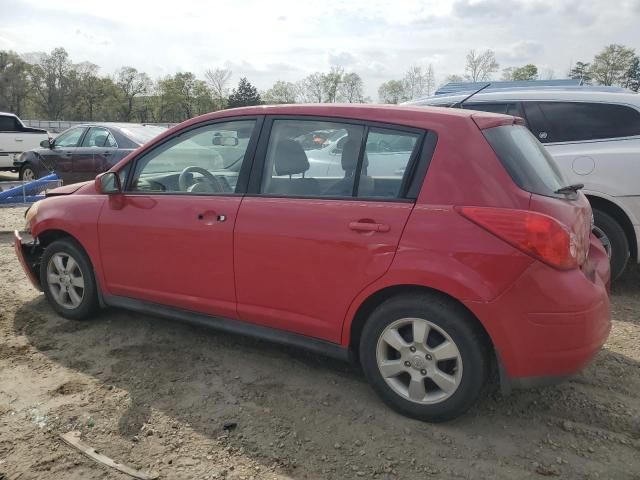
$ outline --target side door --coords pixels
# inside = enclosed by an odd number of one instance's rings
[[[357,293],[384,274],[392,262],[402,231],[414,204],[408,193],[410,175],[416,162],[425,133],[407,128],[382,127],[344,120],[273,117],[266,122],[252,174],[249,195],[243,200],[236,225],[234,250],[239,318],[246,321],[338,343],[346,311]],[[341,130],[348,132],[338,162],[341,174],[311,168],[313,150],[305,150],[295,137],[317,130]],[[398,174],[398,166],[379,165],[383,158],[374,159],[374,146],[368,139],[375,135],[384,137],[391,142],[397,137],[406,137],[413,146],[404,156],[405,168]],[[369,169],[380,174],[368,174]]]
[[[144,151],[122,168],[121,176],[126,176],[123,194],[111,196],[101,212],[98,223],[101,256],[108,294],[135,299],[228,318],[237,318],[233,262],[233,233],[239,207],[245,191],[261,121],[261,117],[242,117],[238,119],[197,125],[178,132],[150,150]]]
[[[80,150],[82,154],[86,149],[86,154],[73,156],[73,170],[75,174],[88,180],[107,170],[113,165],[110,160],[117,151],[117,144],[110,130],[103,127],[91,127],[83,138]]]
[[[18,121],[13,115],[0,115],[0,168],[13,168],[13,160],[19,153],[23,151],[23,146],[24,140],[20,135],[18,128]]]
[[[77,127],[67,130],[56,137],[52,146],[50,149],[42,149],[38,151],[42,157],[46,169],[50,171],[55,171],[62,180],[64,184],[74,183],[75,179],[73,172],[73,157],[87,128],[85,127]]]

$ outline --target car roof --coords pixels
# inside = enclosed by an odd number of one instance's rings
[[[293,104],[289,105],[275,105],[243,107],[218,111],[203,115],[186,121],[180,127],[205,121],[228,117],[264,115],[303,116],[330,117],[395,124],[409,126],[429,128],[425,124],[432,124],[436,121],[443,123],[457,123],[471,120],[471,117],[477,113],[462,109],[456,109],[444,110],[440,108],[433,108],[405,105],[355,104]]]
[[[581,88],[560,88],[552,87],[546,88],[535,88],[499,89],[479,93],[471,97],[467,102],[516,101],[568,101],[625,104],[630,105],[640,106],[640,95],[629,91],[624,92],[616,91],[606,91],[596,88],[591,89],[587,87]],[[461,94],[431,96],[409,102],[408,105],[449,105],[463,100],[474,92],[466,92]]]
[[[0,115],[7,116],[11,116],[17,118],[18,118],[16,114],[8,112],[4,112],[0,111]]]
[[[107,122],[85,122],[70,126],[69,128],[80,127],[86,128],[87,127],[93,127],[116,128],[121,129],[125,128],[136,127],[147,127],[149,126],[162,128],[162,126],[157,125],[153,125],[138,123],[129,123]]]

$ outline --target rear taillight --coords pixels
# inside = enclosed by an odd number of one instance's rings
[[[522,251],[556,268],[563,269],[570,269],[577,268],[580,263],[580,254],[575,235],[564,225],[557,220],[549,216],[535,212],[520,210],[483,207],[459,207],[458,211],[465,217]]]

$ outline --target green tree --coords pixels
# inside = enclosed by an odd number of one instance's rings
[[[397,104],[403,101],[407,100],[404,82],[399,80],[391,80],[380,85],[378,90],[378,94],[379,98],[382,103],[391,104]]]
[[[590,72],[591,64],[578,61],[570,71],[569,74],[569,78],[578,80],[582,80],[585,83],[590,83],[592,79]]]
[[[19,55],[12,51],[0,51],[0,110],[14,113],[19,116],[23,113],[31,87],[29,79],[30,65],[21,59]]]
[[[512,71],[512,79],[516,81],[520,81],[535,80],[538,78],[538,68],[532,64],[528,64],[521,67],[515,68]]]
[[[624,85],[629,71],[635,58],[635,50],[618,44],[611,44],[603,49],[600,53],[595,56],[590,68],[590,74],[597,83],[608,86],[613,85]]]
[[[99,77],[99,67],[93,63],[86,62],[74,65],[74,75],[76,79],[75,91],[83,106],[83,115],[81,119],[92,121],[95,119],[96,112],[102,103],[112,91],[108,87],[110,86],[103,79]]]
[[[56,48],[49,54],[43,54],[38,64],[32,66],[31,71],[31,81],[35,94],[34,102],[40,114],[51,120],[60,120],[63,116],[71,88],[70,81],[70,76],[73,66],[69,59],[68,54],[64,48]]]
[[[233,90],[230,96],[229,96],[227,104],[228,108],[233,108],[247,106],[257,105],[261,104],[261,98],[256,88],[248,81],[246,77],[242,77],[239,82],[237,88]]]
[[[296,103],[297,91],[296,85],[290,82],[282,81],[276,81],[273,86],[262,95],[262,98],[265,104],[289,104]]]
[[[116,72],[115,83],[119,90],[122,101],[120,112],[120,119],[127,122],[131,121],[134,111],[134,99],[139,96],[148,94],[153,84],[145,72],[140,72],[132,67],[126,66],[121,68]]]
[[[340,87],[342,83],[344,74],[344,68],[333,66],[329,72],[323,75],[323,88],[325,96],[325,103],[336,103]]]
[[[629,69],[626,76],[627,76],[626,88],[628,88],[636,92],[640,91],[640,58],[637,56],[635,56]]]

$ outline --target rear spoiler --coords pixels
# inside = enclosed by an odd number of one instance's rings
[[[481,131],[482,130],[507,125],[526,125],[524,118],[505,115],[485,112],[473,113],[471,117]]]

